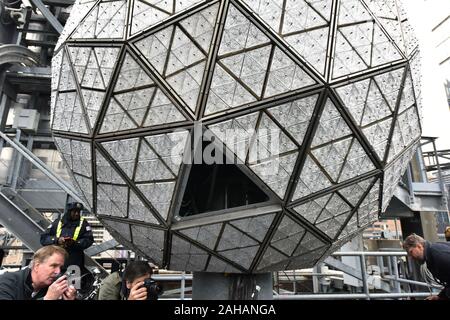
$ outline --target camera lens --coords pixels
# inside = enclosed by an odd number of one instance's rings
[[[147,300],[157,300],[159,295],[162,293],[162,288],[153,280],[149,278],[144,280],[144,285],[147,289]]]

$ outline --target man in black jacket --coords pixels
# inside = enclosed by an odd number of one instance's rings
[[[427,267],[438,283],[442,284],[444,288],[438,295],[427,298],[429,300],[450,299],[450,243],[444,242],[431,243],[425,240],[421,237],[413,233],[406,238],[403,243],[403,247],[410,257],[422,264],[425,262]]]
[[[65,268],[72,265],[78,266],[83,274],[85,273],[84,262],[84,250],[90,247],[94,241],[92,230],[90,225],[84,217],[80,217],[80,213],[83,207],[81,203],[74,202],[68,204],[67,213],[61,218],[54,221],[41,236],[40,241],[43,246],[52,245],[58,245],[66,249],[69,255],[69,256],[65,264]]]
[[[54,245],[41,248],[34,255],[32,261],[28,267],[16,272],[6,272],[0,276],[0,300],[55,300],[59,299],[68,300],[74,300],[76,296],[76,290],[73,286],[69,286],[66,275],[59,276],[66,257],[68,253],[62,248]]]

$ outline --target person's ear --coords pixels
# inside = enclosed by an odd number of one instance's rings
[[[126,286],[128,290],[129,288],[129,291],[132,287],[132,283],[128,281],[126,281]]]

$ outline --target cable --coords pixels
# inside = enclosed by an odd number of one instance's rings
[[[438,288],[443,286],[443,284],[436,279],[432,274],[427,267],[426,262],[424,262],[420,267],[420,272],[422,277],[425,281],[428,285],[429,283],[428,289],[430,293],[431,295],[432,293],[431,287],[432,288],[433,287]]]

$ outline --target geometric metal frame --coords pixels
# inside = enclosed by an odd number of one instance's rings
[[[60,39],[52,63],[52,128],[57,146],[73,176],[74,184],[86,199],[86,203],[119,241],[161,265],[188,270],[252,272],[310,266],[326,256],[329,250],[348,240],[376,219],[379,212],[384,209],[420,138],[420,73],[417,69],[418,49],[405,14],[397,0],[323,0],[318,4],[312,0],[263,2],[244,0],[219,0],[187,1],[182,8],[137,0],[77,1],[78,14],[73,12]],[[226,124],[241,125],[241,119],[255,132],[249,136],[250,145],[246,158],[262,127],[276,128],[292,148],[274,156],[285,161],[287,178],[282,181],[265,180],[258,166],[275,160],[271,159],[239,166],[240,170],[269,196],[269,201],[246,208],[234,208],[187,218],[177,216],[189,175],[189,164],[178,165],[164,151],[169,135],[180,128],[179,136],[185,137],[193,132],[196,120],[212,131]],[[299,47],[299,43],[315,43],[318,30],[324,32],[322,56],[314,60],[320,50]],[[307,119],[302,129],[281,111],[287,109],[303,113]],[[157,169],[160,178],[147,179],[139,165]],[[142,244],[135,243],[133,236],[138,229],[145,233]],[[298,212],[299,208],[316,208],[317,214],[312,221],[307,211]],[[302,185],[308,187],[321,179],[325,185],[301,192]],[[230,244],[231,235],[238,236],[248,245]],[[165,190],[168,199],[156,199],[161,190]],[[359,192],[359,199],[349,200],[354,192]],[[233,93],[227,101],[227,84]],[[111,127],[105,130],[106,123],[118,122]],[[382,128],[384,139],[378,141]],[[258,64],[263,70],[252,69]],[[100,206],[99,193],[104,197]],[[244,103],[234,103],[239,97]],[[157,118],[167,110],[164,118]]]

